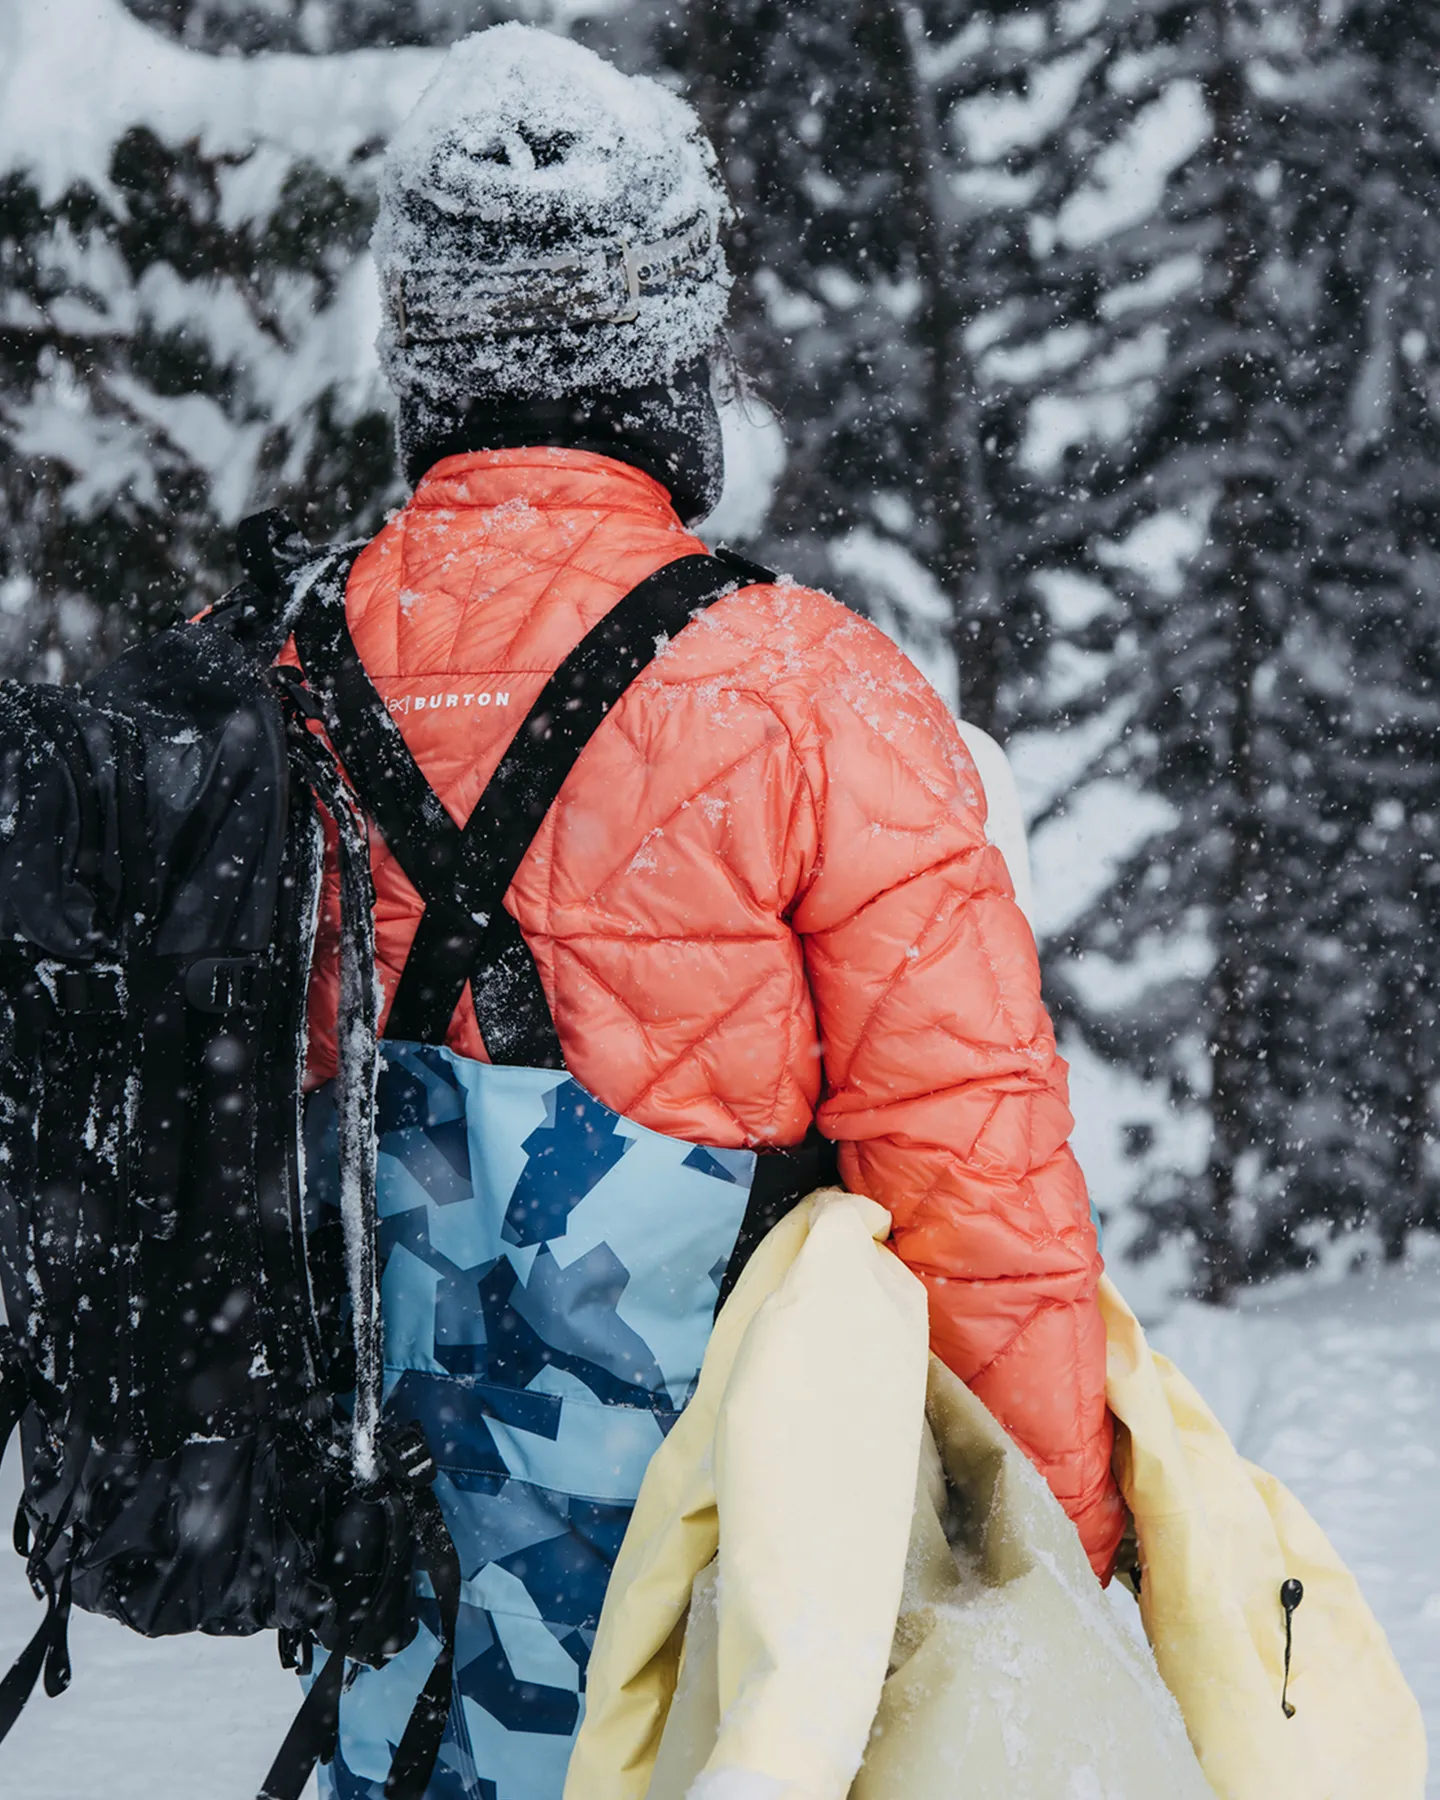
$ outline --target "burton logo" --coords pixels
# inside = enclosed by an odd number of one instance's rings
[[[387,702],[387,709],[391,714],[408,715],[411,711],[418,712],[433,710],[477,707],[482,708],[492,706],[509,707],[511,697],[509,691],[484,691],[480,692],[446,692],[410,697],[392,697]]]

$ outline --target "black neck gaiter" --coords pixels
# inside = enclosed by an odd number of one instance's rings
[[[460,414],[435,411],[416,402],[402,401],[398,444],[406,477],[413,486],[442,458],[467,452],[548,445],[596,452],[636,466],[666,487],[681,521],[691,525],[715,508],[723,480],[723,457],[719,419],[712,395],[708,363],[701,362],[681,371],[668,383],[610,393],[582,393],[558,399],[493,397],[472,399]]]

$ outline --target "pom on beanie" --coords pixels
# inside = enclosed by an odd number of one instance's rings
[[[474,398],[557,398],[651,386],[708,356],[722,335],[730,282],[718,233],[730,213],[711,147],[689,105],[650,79],[626,76],[577,43],[513,22],[475,34],[455,44],[385,156],[373,246],[382,285],[381,362],[394,391],[424,411],[455,411]]]

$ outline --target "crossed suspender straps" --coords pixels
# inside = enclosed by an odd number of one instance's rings
[[[441,1045],[468,981],[482,1040],[494,1063],[563,1068],[559,1040],[534,961],[516,922],[503,905],[505,893],[572,767],[602,719],[663,643],[699,612],[739,586],[774,580],[772,573],[729,552],[685,556],[659,569],[625,596],[584,636],[542,688],[463,828],[456,825],[422,774],[358,656],[345,616],[346,585],[358,548],[337,551],[307,580],[305,602],[295,619],[295,641],[307,681],[319,699],[327,729],[358,795],[426,906],[387,1019],[386,1037]]]

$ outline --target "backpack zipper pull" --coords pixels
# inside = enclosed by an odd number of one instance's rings
[[[1287,1719],[1295,1717],[1296,1708],[1288,1701],[1288,1686],[1291,1662],[1293,1617],[1304,1596],[1303,1582],[1296,1578],[1288,1578],[1281,1586],[1279,1595],[1285,1618],[1284,1677],[1281,1702],[1284,1715]]]

